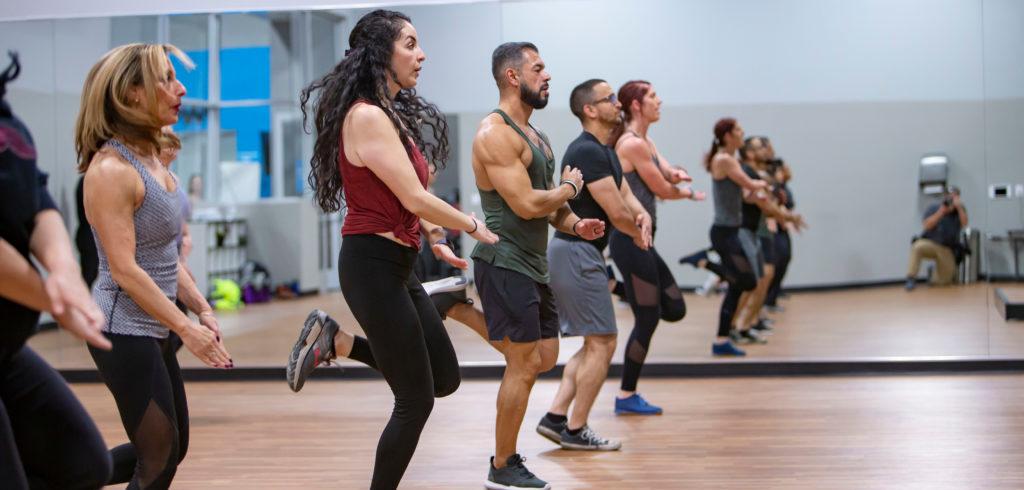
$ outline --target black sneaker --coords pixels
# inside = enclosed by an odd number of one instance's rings
[[[708,255],[707,250],[701,250],[693,254],[680,258],[679,261],[680,264],[689,264],[695,268],[699,268],[699,264],[701,260],[708,261]]]
[[[763,320],[759,320],[755,325],[750,328],[758,334],[762,335],[767,334],[773,331],[774,329],[773,327]]]
[[[324,312],[316,309],[309,314],[289,357],[286,372],[286,377],[289,387],[295,392],[300,391],[310,373],[319,365],[328,363],[336,357],[334,349],[334,339],[340,329],[339,325]]]
[[[504,468],[498,469],[493,466],[493,456],[489,465],[489,473],[488,478],[484,485],[486,489],[495,490],[536,489],[550,490],[552,485],[538,478],[524,466],[525,459],[518,454],[514,454],[507,459],[507,464]]]
[[[739,344],[766,344],[768,341],[757,334],[748,330],[743,330],[735,333],[734,341]]]
[[[561,444],[561,433],[566,427],[566,422],[552,422],[545,414],[541,419],[536,428],[537,433],[557,444]]]
[[[587,425],[586,425],[575,435],[570,434],[567,428],[563,429],[560,435],[561,439],[560,444],[563,449],[572,450],[607,451],[614,451],[621,448],[621,441],[602,438]]]

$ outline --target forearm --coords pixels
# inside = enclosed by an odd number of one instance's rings
[[[415,196],[414,201],[407,208],[423,220],[441,227],[469,231],[475,229],[475,224],[471,218],[453,207],[441,199],[424,190]]]
[[[212,312],[212,309],[204,296],[199,290],[189,270],[183,264],[179,263],[177,297],[189,310],[198,315],[205,312]]]
[[[557,230],[570,235],[578,235],[572,227],[581,219],[573,213],[567,204],[563,204],[563,205],[550,214],[548,218],[551,225]]]
[[[163,292],[142,268],[132,261],[130,265],[120,266],[112,270],[112,276],[117,285],[147,314],[171,330],[180,335],[190,327],[190,321]],[[180,267],[179,269],[179,282],[180,280]]]
[[[70,240],[60,215],[56,210],[49,209],[36,214],[35,225],[30,241],[30,249],[33,255],[48,271],[63,270],[70,268],[74,271],[80,271],[79,266],[72,254],[72,249]]]
[[[420,221],[422,232],[428,237],[428,243],[432,245],[445,238],[446,234],[444,228],[426,220],[421,218]]]
[[[50,301],[45,291],[43,281],[39,274],[23,256],[11,245],[7,241],[0,240],[0,296],[37,311],[46,311],[50,309]]]
[[[968,226],[968,217],[966,211],[962,206],[957,206],[957,210],[961,228]]]
[[[929,231],[935,228],[943,217],[944,213],[940,207],[940,210],[936,212],[926,218],[923,223],[923,227],[925,231]]]
[[[556,188],[549,190],[534,190],[530,193],[525,211],[526,217],[517,212],[520,218],[527,219],[535,219],[540,217],[549,216],[557,212],[563,207],[567,207],[566,202],[574,196],[576,192],[573,187],[568,184],[560,184]]]

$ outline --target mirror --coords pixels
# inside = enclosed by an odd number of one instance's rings
[[[688,315],[680,322],[661,322],[649,350],[648,363],[710,362],[722,293],[695,294],[708,280],[709,272],[678,263],[679,258],[707,247],[714,210],[711,178],[700,163],[712,140],[712,125],[723,116],[736,117],[748,135],[765,135],[792,172],[792,199],[810,227],[792,235],[792,259],[782,284],[783,294],[767,344],[745,346],[752,361],[1022,357],[1024,353],[1024,325],[998,314],[997,288],[1014,301],[1024,301],[1018,266],[1024,217],[1024,171],[1017,142],[1024,129],[1023,4],[1006,0],[953,0],[931,9],[925,23],[915,3],[850,6],[841,1],[791,5],[704,1],[684,3],[644,1],[548,2],[531,0],[397,7],[412,18],[428,57],[417,90],[449,115],[454,154],[434,189],[482,216],[470,162],[472,140],[478,124],[497,103],[497,91],[489,71],[491,50],[503,41],[528,40],[537,44],[551,74],[551,103],[531,119],[550,139],[558,162],[582,128],[567,108],[570,89],[587,78],[603,77],[616,89],[630,79],[650,80],[662,100],[661,117],[648,132],[663,156],[688,170],[695,188],[709,193],[708,201],[659,201],[656,247],[684,292]],[[197,62],[196,70],[180,75],[190,93],[176,130],[185,144],[174,169],[195,192],[192,228],[195,246],[189,261],[205,291],[218,279],[242,281],[241,264],[252,259],[267,269],[270,301],[218,313],[237,366],[281,366],[308,310],[321,307],[351,331],[359,331],[336,287],[340,216],[321,216],[313,207],[305,181],[314,139],[303,133],[297,93],[343,56],[349,31],[365,9],[207,14],[0,22],[0,49],[21,51],[25,74],[9,88],[7,99],[33,132],[52,189],[74,233],[75,158],[71,137],[83,78],[93,62],[114,45],[165,40],[177,44]],[[905,289],[912,237],[921,233],[924,214],[942,198],[922,187],[922,158],[940,154],[947,158],[944,184],[958,186],[969,220],[971,253],[964,258],[963,284],[933,288],[922,281],[940,266],[925,259],[913,292]],[[59,330],[46,330],[30,343],[58,369],[87,369],[93,366],[84,347]],[[468,328],[447,320],[460,360],[466,364],[500,362],[501,357]],[[616,300],[620,361],[634,318],[627,304]],[[576,350],[579,339],[565,339],[561,351],[564,358]],[[197,359],[183,353],[183,366],[199,367]],[[461,249],[466,256],[474,244],[464,236]]]

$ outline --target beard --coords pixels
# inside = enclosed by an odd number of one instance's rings
[[[529,88],[524,85],[520,85],[520,92],[521,100],[530,106],[535,109],[543,109],[547,104],[549,100],[549,97],[541,95],[541,91],[539,90],[535,92],[530,90]]]

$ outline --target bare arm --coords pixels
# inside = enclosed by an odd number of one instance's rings
[[[739,163],[734,157],[722,155],[714,156],[712,163],[713,169],[717,169],[725,176],[744,189],[752,192],[767,188],[768,184],[762,180],[756,180],[752,179],[744,172]]]
[[[509,126],[499,125],[491,125],[481,129],[473,143],[473,157],[484,169],[491,184],[516,215],[523,219],[535,219],[549,216],[563,206],[576,193],[570,185],[562,184],[550,190],[533,189],[525,164],[522,160],[518,137]]]
[[[568,204],[563,204],[563,205],[550,214],[548,218],[549,223],[557,230],[572,235],[577,235],[577,232],[572,228],[581,218],[574,214]]]
[[[615,228],[631,237],[636,238],[642,233],[636,223],[637,212],[629,206],[622,188],[635,200],[626,180],[622,179],[622,186],[616,189],[614,177],[608,176],[585,185],[597,203],[608,216],[610,222]]]
[[[449,228],[469,231],[477,227],[474,220],[428,192],[420,181],[392,122],[380,108],[369,104],[357,104],[351,108],[343,123],[346,156],[355,164],[361,164],[370,170],[393,192],[405,209],[430,222]]]
[[[0,238],[0,296],[37,311],[50,311],[50,303],[45,291],[43,281],[39,274],[23,256],[9,243]]]
[[[689,198],[693,195],[692,191],[686,188],[679,188],[667,180],[663,170],[654,164],[651,151],[645,141],[634,137],[623,141],[616,150],[620,159],[630,162],[643,181],[658,198],[669,200],[673,200]]]
[[[924,219],[923,226],[925,231],[930,231],[935,228],[944,216],[949,212],[949,208],[944,205],[945,204],[940,204],[936,211]]]

